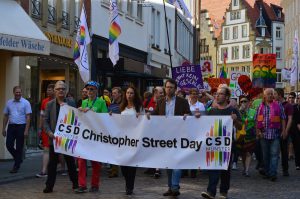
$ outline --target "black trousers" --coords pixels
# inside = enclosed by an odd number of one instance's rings
[[[297,132],[296,132],[292,134],[291,135],[293,146],[295,157],[295,162],[296,166],[299,166],[300,168],[300,134]]]
[[[56,179],[57,170],[57,166],[59,159],[59,153],[56,153],[55,154],[53,145],[50,145],[49,148],[49,155],[48,172],[48,176],[46,182],[46,187],[53,189]],[[70,180],[73,184],[73,189],[77,188],[78,186],[78,175],[76,170],[75,161],[73,157],[66,155],[64,155],[65,161],[67,165],[68,169],[68,172]]]
[[[125,179],[126,186],[126,190],[132,190],[134,189],[134,185],[136,173],[136,167],[122,166],[121,165],[121,170],[123,175]]]
[[[8,125],[7,134],[6,145],[7,149],[13,157],[14,159],[14,168],[19,169],[22,162],[23,149],[24,145],[24,133],[26,125],[27,124],[10,124]],[[16,141],[16,148],[14,148],[14,147]]]
[[[288,170],[288,157],[289,153],[288,152],[288,138],[285,139],[281,138],[280,140],[281,156],[282,170],[287,172]]]

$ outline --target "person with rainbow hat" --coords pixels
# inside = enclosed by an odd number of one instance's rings
[[[91,110],[97,113],[107,113],[108,111],[105,101],[97,96],[97,93],[100,86],[100,84],[94,81],[89,81],[85,86],[85,87],[88,92],[88,99],[83,100],[82,103],[81,107],[77,109],[85,113]],[[85,193],[89,190],[87,190],[86,175],[86,160],[84,159],[78,158],[78,184],[79,186],[75,193]],[[92,165],[92,170],[91,187],[89,191],[92,192],[98,192],[99,190],[100,173],[101,167],[101,163],[93,161],[91,161]]]

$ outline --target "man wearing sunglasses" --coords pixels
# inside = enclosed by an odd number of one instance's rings
[[[77,109],[85,113],[89,111],[92,111],[98,113],[106,113],[108,112],[105,101],[97,96],[98,90],[100,86],[100,84],[94,81],[91,81],[87,83],[85,87],[88,93],[88,99],[82,101],[82,106]],[[76,191],[76,193],[85,193],[89,190],[87,190],[86,173],[86,160],[84,159],[78,158],[78,181],[79,187]],[[92,165],[92,175],[90,192],[98,192],[99,190],[100,173],[101,167],[101,163],[95,161],[91,161]]]

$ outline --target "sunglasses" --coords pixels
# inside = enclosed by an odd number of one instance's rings
[[[94,91],[96,89],[92,88],[86,88],[87,91]]]
[[[247,103],[249,101],[241,101],[241,103]]]

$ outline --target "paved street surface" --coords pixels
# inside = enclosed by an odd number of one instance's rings
[[[162,193],[167,190],[167,179],[164,171],[161,179],[155,179],[143,173],[144,169],[139,169],[136,179],[134,194],[133,196],[125,196],[124,186],[124,179],[121,177],[109,179],[105,167],[102,171],[101,186],[99,193],[75,194],[71,189],[71,184],[68,179],[68,176],[64,176],[58,175],[56,184],[54,188],[54,192],[50,194],[46,194],[42,193],[44,186],[45,179],[35,178],[34,174],[38,172],[40,167],[40,155],[34,155],[31,157],[27,157],[23,164],[23,167],[18,174],[8,174],[12,162],[0,162],[0,199],[20,199],[24,198],[28,199],[47,198],[71,198],[75,199],[84,198],[98,198],[111,199],[134,198],[152,199],[155,198],[169,198],[162,196]],[[235,199],[296,199],[300,198],[300,191],[299,187],[300,179],[300,171],[296,171],[292,160],[290,163],[290,177],[285,177],[279,172],[279,177],[277,182],[273,182],[263,179],[254,168],[255,162],[254,160],[252,170],[250,171],[251,177],[248,178],[241,175],[241,164],[238,163],[239,169],[232,172],[231,188],[229,194],[230,198]],[[208,181],[206,173],[202,173],[198,174],[197,178],[193,179],[187,177],[182,179],[181,186],[181,195],[177,198],[188,199],[201,198],[200,193],[206,190],[206,186]]]

